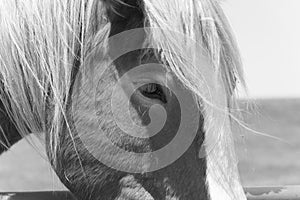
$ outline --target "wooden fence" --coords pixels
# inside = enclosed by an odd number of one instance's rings
[[[249,187],[245,188],[245,192],[247,196],[248,200],[300,200],[300,186],[285,186],[281,187]],[[63,191],[58,191],[54,192],[30,192],[8,193],[0,193],[0,200],[75,200],[69,192]]]

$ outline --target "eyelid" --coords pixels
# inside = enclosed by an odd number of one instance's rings
[[[140,88],[139,86],[139,90],[141,90],[147,93],[153,93],[159,89],[161,89],[160,85],[155,83],[149,83],[151,84],[146,84],[141,86]]]
[[[134,86],[136,89],[148,84],[157,84],[161,86],[161,88],[166,96],[170,96],[171,93],[169,89],[168,84],[169,83],[165,82],[164,83],[157,80],[151,79],[152,80],[148,79],[140,79],[142,80],[134,81],[133,82]]]
[[[169,88],[168,85],[171,84],[171,83],[167,76],[157,76],[154,78],[140,78],[136,80],[134,80],[131,82],[135,85],[134,86],[138,88],[144,85],[149,84],[157,84],[161,86],[163,86],[167,88]]]
[[[159,81],[152,79],[141,79],[133,81],[133,84],[136,85],[134,86],[138,88],[144,85],[149,84],[153,84],[164,85],[166,84],[164,84]]]

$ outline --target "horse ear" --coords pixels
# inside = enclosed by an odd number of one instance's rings
[[[23,138],[19,131],[16,125],[16,124],[9,115],[9,113],[8,109],[10,106],[8,100],[7,94],[4,91],[4,87],[2,82],[1,81],[1,73],[0,76],[0,154],[7,150],[13,145]],[[30,132],[29,129],[28,132]]]

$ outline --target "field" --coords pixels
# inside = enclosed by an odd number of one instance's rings
[[[271,100],[264,100],[258,101],[256,111],[251,114],[244,114],[244,118],[247,123],[253,129],[279,139],[273,139],[273,138],[256,134],[250,131],[241,130],[241,134],[245,136],[242,140],[240,136],[236,135],[237,145],[237,153],[240,161],[239,164],[239,168],[243,184],[247,186],[280,185],[300,185],[300,103],[300,99],[275,99]]]
[[[263,133],[264,135],[253,132],[240,127],[234,127],[237,154],[239,158],[239,168],[243,185],[248,186],[283,185],[300,185],[300,99],[272,99],[268,100],[257,100],[255,110],[250,110],[244,113],[245,121],[250,128],[256,131]],[[0,157],[0,191],[16,191],[64,189],[57,178],[51,170],[46,161],[44,153],[38,153],[25,140],[20,142],[9,151]],[[246,108],[245,103],[241,102],[241,107],[245,112]],[[37,145],[36,148],[43,149],[41,145]]]

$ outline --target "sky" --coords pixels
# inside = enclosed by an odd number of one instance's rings
[[[240,48],[249,92],[249,97],[258,98],[269,98],[300,97],[300,11],[300,0],[222,0],[222,6],[231,24]]]

